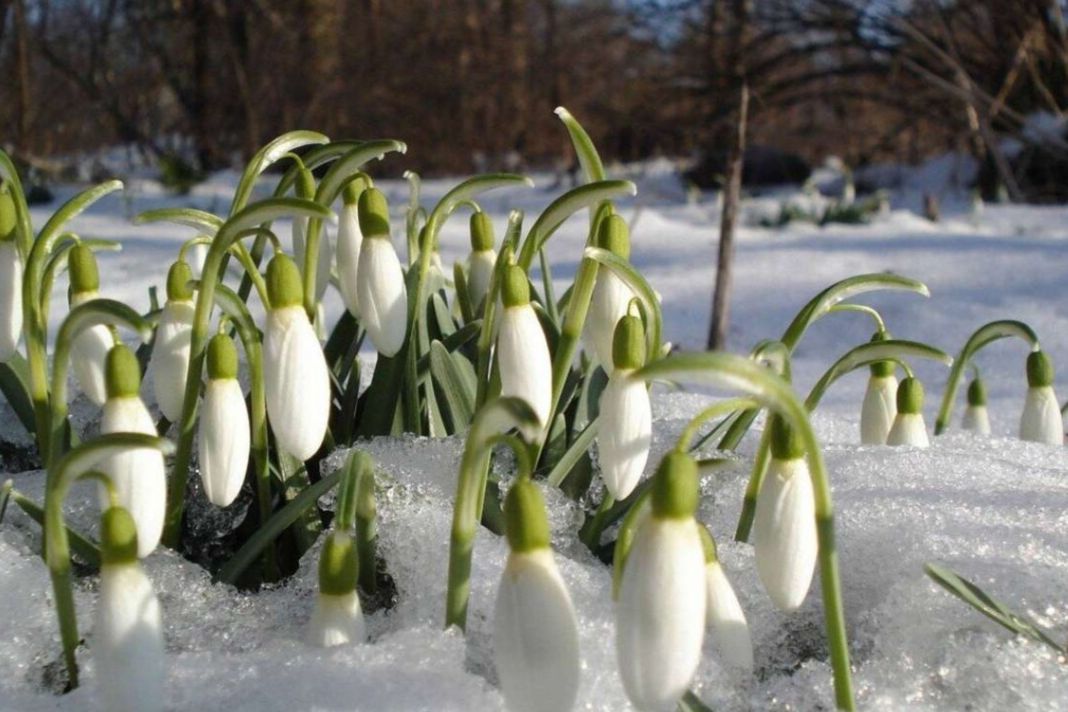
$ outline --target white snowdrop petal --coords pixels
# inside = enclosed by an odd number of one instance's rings
[[[647,461],[652,435],[652,421],[649,394],[644,382],[628,378],[631,370],[620,370],[612,373],[600,399],[600,425],[597,437],[599,461],[603,480],[611,495],[617,500],[622,500],[630,494],[640,479]]]
[[[161,609],[150,582],[137,563],[104,565],[101,570],[100,586],[91,647],[102,709],[112,712],[146,712],[163,709],[165,668]]]
[[[107,353],[115,343],[111,331],[105,325],[98,325],[82,331],[73,341],[71,347],[71,368],[80,389],[92,402],[99,406],[103,405],[107,399],[105,376],[105,364]],[[73,296],[70,306],[75,307],[99,297],[96,292],[85,292]]]
[[[467,285],[472,308],[476,309],[485,298],[488,293],[497,257],[495,250],[490,249],[472,252],[469,261],[468,281]]]
[[[163,454],[153,448],[138,448],[108,458],[101,466],[102,471],[110,477],[121,505],[128,510],[136,525],[138,538],[138,557],[143,558],[153,551],[159,543],[163,528],[166,504],[166,478]],[[135,433],[156,435],[155,424],[140,397],[112,397],[104,404],[100,427],[101,434],[120,433]],[[109,505],[106,489],[100,486],[101,509],[106,509]]]
[[[387,357],[395,356],[403,346],[407,324],[407,297],[403,274],[398,256],[391,242],[383,237],[364,240],[360,254],[357,280],[359,313],[360,320],[377,351]]]
[[[1028,387],[1020,422],[1020,439],[1053,445],[1062,445],[1064,441],[1064,426],[1059,404],[1052,386]]]
[[[895,417],[894,423],[888,435],[886,445],[897,446],[905,445],[924,448],[929,446],[929,439],[924,418],[921,413],[898,413]]]
[[[753,654],[751,638],[747,620],[734,591],[720,563],[712,562],[706,565],[706,576],[708,596],[707,603],[707,617],[712,635],[720,655],[725,663],[732,667],[751,672],[753,665]]]
[[[236,378],[210,379],[205,386],[203,404],[199,423],[198,448],[201,477],[205,493],[209,501],[216,506],[225,507],[232,503],[239,493],[244,482],[250,451],[250,422],[242,390]]]
[[[22,332],[22,287],[23,265],[14,240],[0,241],[0,361],[6,361],[14,355]]]
[[[531,442],[537,441],[546,429],[550,415],[552,392],[552,365],[544,333],[532,306],[526,305],[505,308],[501,316],[497,342],[498,360],[500,367],[502,396],[518,397],[526,401],[540,420],[541,426],[537,431],[525,432],[524,437]]]
[[[192,330],[195,308],[192,301],[169,301],[164,307],[157,329],[150,362],[152,370],[154,395],[161,412],[170,422],[177,422],[181,416],[190,355]]]
[[[660,710],[672,708],[689,687],[700,660],[706,617],[707,588],[704,556],[699,533],[693,520],[666,520],[650,517],[639,529],[624,571],[617,613],[616,639],[617,661],[625,690],[632,703],[640,710]]]
[[[578,689],[580,664],[576,618],[570,597],[548,548],[530,552],[510,554],[497,593],[494,626],[494,659],[507,707],[512,712],[565,712],[573,707]]]
[[[340,289],[346,309],[354,316],[358,316],[358,269],[363,239],[358,220],[358,210],[355,204],[346,204],[340,209],[336,257]]]
[[[810,586],[816,563],[818,549],[813,488],[807,464],[803,458],[780,460],[772,458],[758,495],[753,532],[753,540],[758,573],[772,601],[783,611],[794,611],[803,603]]]
[[[885,377],[870,376],[863,401],[860,424],[861,443],[868,445],[885,445],[897,412],[896,407],[897,379],[893,375]]]
[[[962,424],[963,430],[970,431],[983,435],[991,435],[991,430],[987,405],[975,406],[969,404],[966,407],[963,415]]]
[[[264,381],[267,409],[271,427],[281,447],[287,452],[301,460],[307,460],[317,451],[323,440],[328,426],[330,399],[330,383],[328,369],[321,347],[302,307],[293,306],[272,310],[268,313],[264,345]]]
[[[308,626],[306,641],[309,645],[324,648],[363,642],[366,637],[364,620],[358,594],[354,591],[344,595],[318,594],[314,610]]]
[[[604,366],[606,371],[611,371],[613,366],[612,349],[615,328],[619,319],[626,315],[629,303],[634,296],[633,292],[623,281],[607,268],[598,269],[596,282],[592,295],[584,335],[588,351],[591,347],[598,361]]]

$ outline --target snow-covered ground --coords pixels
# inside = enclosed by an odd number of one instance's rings
[[[889,710],[1057,710],[1068,696],[1064,663],[1044,647],[1014,638],[935,586],[922,574],[924,561],[943,562],[1052,630],[1061,640],[1068,632],[1068,454],[1065,449],[1021,443],[1012,438],[1023,400],[1025,348],[1009,340],[989,347],[978,359],[988,386],[995,437],[984,441],[959,432],[938,438],[930,449],[859,447],[857,425],[864,374],[850,375],[828,393],[815,418],[833,480],[845,602],[860,707]],[[491,663],[490,634],[495,587],[507,552],[503,541],[483,530],[476,541],[468,638],[442,631],[450,505],[462,441],[402,438],[371,441],[366,447],[381,466],[387,488],[379,503],[381,552],[399,588],[396,608],[369,616],[370,644],[321,652],[300,642],[314,600],[316,548],[305,557],[299,574],[284,586],[252,596],[211,584],[206,572],[161,549],[146,564],[162,598],[169,656],[168,709],[489,710],[502,708]],[[778,337],[801,304],[829,283],[857,273],[891,271],[926,281],[933,297],[882,292],[857,299],[879,308],[896,337],[925,341],[954,354],[977,326],[1000,317],[1020,319],[1034,327],[1055,364],[1068,369],[1068,207],[990,206],[977,218],[960,201],[944,200],[942,223],[933,224],[916,215],[916,194],[906,189],[892,195],[895,209],[866,226],[756,228],[759,217],[777,213],[780,195],[749,200],[737,248],[730,346],[741,353],[762,338]],[[720,543],[720,553],[753,629],[757,672],[745,679],[721,666],[710,641],[694,689],[712,709],[830,710],[833,699],[817,583],[799,613],[777,613],[758,583],[751,547],[731,542],[754,444],[750,437],[737,464],[706,478],[701,515]],[[713,197],[691,203],[669,168],[652,165],[636,176],[640,197],[620,210],[634,221],[632,259],[663,297],[666,338],[685,350],[702,348],[709,317],[718,215]],[[4,618],[0,650],[0,709],[75,710],[94,704],[92,655],[81,649],[87,684],[62,699],[43,691],[58,662],[58,637],[36,527],[10,511],[0,530],[0,596]],[[109,198],[75,221],[79,234],[122,240],[123,253],[101,255],[102,293],[145,309],[150,284],[162,287],[167,269],[188,229],[133,225],[126,217],[162,205],[190,205],[225,213],[236,177],[222,173],[182,199],[165,196],[152,182],[133,183],[124,198]],[[558,561],[579,612],[583,663],[579,709],[628,710],[615,667],[610,573],[575,540],[581,513],[563,497],[548,491]],[[819,321],[797,350],[793,373],[802,393],[843,350],[868,339],[873,327],[861,314],[840,314]],[[710,395],[658,391],[654,404],[656,449],[649,468]],[[493,192],[479,200],[501,232],[509,209],[524,209],[528,225],[557,193],[544,188],[552,178],[541,176],[536,189]],[[559,295],[575,272],[585,237],[585,220],[578,216],[553,237],[549,249]],[[466,216],[447,224],[440,241],[446,265],[466,255]],[[916,363],[928,393],[926,412],[930,424],[946,377],[945,367]],[[90,649],[95,581],[88,577],[79,583],[78,608]],[[95,516],[91,498],[74,496],[72,521],[89,531]],[[383,181],[397,219],[408,198],[405,182]],[[41,473],[11,473],[18,488],[40,499]],[[424,203],[433,203],[453,182],[424,183]],[[2,439],[25,441],[7,412]],[[328,314],[340,314],[340,298],[329,295]],[[65,299],[57,288],[55,326]],[[1060,396],[1068,396],[1068,382],[1060,375]],[[39,225],[48,211],[33,211]]]

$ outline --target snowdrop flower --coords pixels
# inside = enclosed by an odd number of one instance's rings
[[[549,527],[540,490],[526,477],[521,477],[511,488],[506,498],[504,508],[507,538],[510,550],[497,593],[494,622],[494,660],[507,708],[513,712],[565,712],[573,707],[577,695],[580,666],[576,618],[571,599],[555,564],[550,544]]]
[[[587,347],[608,372],[613,362],[612,351],[614,330],[618,320],[627,314],[629,303],[634,296],[632,290],[608,268],[600,267],[597,271],[596,283],[592,294],[588,315],[585,323],[584,336]],[[597,246],[607,250],[624,259],[628,259],[630,252],[629,231],[625,219],[614,214],[603,219],[598,229]]]
[[[748,672],[753,669],[753,654],[751,638],[747,620],[734,591],[719,561],[715,541],[705,526],[699,527],[704,548],[707,590],[707,622],[721,656],[728,666]]]
[[[343,190],[343,205],[339,214],[336,256],[340,291],[345,305],[350,314],[358,317],[358,268],[363,238],[359,223],[358,200],[360,191],[354,183],[350,182]]]
[[[481,304],[488,293],[497,258],[497,254],[494,249],[494,237],[492,223],[488,215],[481,211],[476,211],[470,217],[470,230],[471,252],[469,259],[469,267],[467,285],[471,306],[477,313]]]
[[[314,611],[309,623],[306,639],[309,645],[320,647],[331,647],[364,641],[366,636],[364,620],[356,586],[359,572],[358,552],[352,535],[349,531],[335,530],[326,536],[319,559],[319,591]]]
[[[15,235],[16,218],[14,202],[9,193],[0,191],[0,362],[7,361],[15,354],[22,330],[22,291],[23,261],[19,253]]]
[[[598,452],[602,478],[611,496],[617,501],[626,498],[638,483],[647,461],[652,435],[651,410],[648,390],[644,381],[632,378],[633,371],[645,364],[645,336],[640,318],[627,314],[616,325],[613,354],[614,367],[600,398],[601,424],[597,434]]]
[[[203,488],[209,501],[216,506],[225,507],[232,503],[240,491],[245,478],[250,449],[250,423],[242,389],[237,379],[238,364],[236,348],[227,334],[216,334],[209,343],[207,351],[207,368],[208,380],[205,386],[203,408],[199,422],[198,451]]]
[[[107,399],[107,390],[105,382],[105,361],[115,341],[110,329],[104,325],[97,325],[82,331],[72,343],[71,352],[71,364],[78,386],[95,405],[103,405]],[[75,307],[98,298],[99,280],[96,258],[88,247],[78,243],[68,254],[68,263],[71,289],[70,306]]]
[[[382,356],[394,357],[405,343],[408,305],[404,277],[398,257],[390,237],[387,201],[382,192],[374,188],[367,188],[359,197],[359,224],[364,238],[359,259],[357,285],[360,320],[376,349]]]
[[[281,448],[302,461],[307,460],[318,450],[325,436],[328,425],[331,395],[328,368],[321,347],[303,306],[301,275],[292,259],[283,254],[276,254],[268,265],[267,278],[269,304],[264,341],[264,383],[268,416],[273,431]]]
[[[1042,351],[1035,351],[1029,354],[1026,367],[1028,384],[1028,389],[1020,422],[1020,439],[1054,445],[1061,445],[1064,441],[1064,427],[1059,404],[1053,389],[1054,373],[1052,363],[1048,356]]]
[[[909,377],[901,381],[897,394],[897,414],[890,432],[887,438],[887,444],[892,446],[907,445],[918,447],[928,447],[929,441],[925,422],[922,412],[924,396],[924,390],[920,381],[914,377]]]
[[[860,423],[861,443],[868,445],[884,445],[896,415],[896,396],[898,385],[894,372],[894,362],[885,361],[870,365],[870,375],[863,402]],[[876,332],[871,341],[879,341],[891,338],[886,331]]]
[[[529,404],[542,425],[538,431],[522,433],[528,442],[538,442],[547,429],[550,415],[552,394],[552,368],[547,342],[539,320],[530,304],[528,278],[523,269],[515,264],[505,267],[502,283],[502,302],[504,306],[497,338],[497,349],[501,383],[501,396],[521,398]]]
[[[698,525],[694,519],[698,498],[698,476],[696,462],[686,454],[675,451],[667,454],[656,472],[651,494],[651,511],[636,533],[623,574],[617,611],[616,640],[617,659],[624,688],[631,702],[640,710],[659,710],[672,708],[687,690],[700,661],[705,627],[708,594],[704,554]]]
[[[192,327],[195,310],[193,299],[193,291],[188,284],[192,278],[191,268],[185,261],[179,260],[171,266],[167,279],[167,301],[163,309],[156,332],[150,363],[153,371],[154,394],[162,414],[173,423],[180,419],[183,407],[186,381],[190,357]]]
[[[149,712],[163,709],[165,668],[161,608],[151,584],[138,563],[138,532],[131,514],[120,506],[112,506],[103,513],[101,524],[101,560],[99,594],[95,616],[91,651],[96,668],[101,708],[111,712]]]
[[[163,454],[152,448],[130,450],[108,458],[100,468],[111,480],[119,503],[131,516],[137,527],[138,557],[143,558],[153,551],[159,542],[163,528],[166,500],[166,480]],[[107,399],[104,404],[100,428],[101,434],[124,433],[156,434],[155,424],[139,395],[140,381],[139,365],[133,352],[123,344],[117,344],[107,353],[106,366]],[[106,488],[100,487],[100,498],[102,510],[110,504],[110,498]]]
[[[978,374],[969,385],[967,392],[967,404],[963,416],[962,426],[964,430],[975,432],[982,435],[990,435],[991,431],[988,412],[985,386]]]
[[[770,598],[781,610],[792,611],[801,606],[809,590],[818,554],[814,493],[802,443],[794,430],[777,414],[772,414],[768,426],[770,430],[771,458],[758,495],[754,525],[754,548],[758,574]]]

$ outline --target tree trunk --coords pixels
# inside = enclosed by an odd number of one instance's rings
[[[731,150],[721,219],[716,280],[713,298],[711,322],[707,345],[709,349],[722,349],[726,347],[729,322],[729,304],[732,285],[732,268],[734,253],[734,237],[740,200],[742,172],[746,142],[746,131],[749,97],[748,85],[743,82],[740,93],[738,119],[734,141]]]

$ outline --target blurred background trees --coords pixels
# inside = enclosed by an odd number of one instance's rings
[[[657,155],[706,157],[697,179],[716,180],[732,140],[740,82],[746,81],[751,95],[746,181],[754,180],[762,165],[753,156],[773,148],[780,164],[837,155],[853,167],[877,160],[913,161],[948,150],[967,151],[981,161],[987,192],[1000,186],[1020,196],[1043,170],[1000,155],[1001,138],[1033,136],[1036,111],[1059,117],[1068,100],[1068,47],[1061,0],[324,0],[0,0],[0,140],[27,162],[46,165],[49,158],[121,143],[155,160],[177,160],[197,172],[229,166],[273,135],[295,127],[316,128],[333,137],[400,137],[409,142],[427,173],[526,167],[566,167],[572,158],[550,111],[563,103],[589,127],[603,152],[612,159],[635,160]]]

